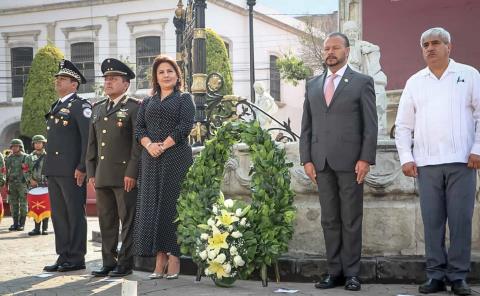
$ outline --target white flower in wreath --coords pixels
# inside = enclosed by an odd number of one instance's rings
[[[234,264],[236,267],[243,266],[245,263],[245,261],[243,260],[241,256],[237,255],[238,256],[235,256],[233,260]]]
[[[229,226],[228,227],[228,231],[232,231],[233,230],[233,226],[231,225]]]
[[[208,254],[206,250],[203,250],[203,251],[199,253],[199,257],[203,260],[206,260],[208,256]]]
[[[210,276],[212,274],[208,268],[206,268],[205,271],[204,270],[206,276]]]
[[[212,251],[208,251],[208,257],[211,261],[212,260],[217,256],[217,252],[214,250],[210,250]]]
[[[216,205],[213,205],[212,210],[212,211],[214,214],[218,214],[218,209]]]
[[[240,221],[240,225],[243,226],[247,225],[246,224],[246,218],[242,218]]]
[[[238,231],[233,231],[235,232],[231,232],[233,233],[231,234],[233,238],[238,238],[242,237],[242,233]]]
[[[242,215],[242,209],[241,208],[237,208],[235,214],[238,218],[239,217]]]
[[[228,263],[223,265],[223,270],[224,268],[225,273],[230,274],[231,270],[231,265]]]
[[[200,237],[201,237],[202,240],[207,240],[209,237],[210,236],[206,233],[202,233]]]
[[[224,205],[226,208],[230,208],[233,207],[234,202],[233,201],[232,199],[228,199],[224,201]]]
[[[225,262],[226,258],[225,254],[221,253],[223,254],[219,254],[214,260],[214,261],[219,263],[222,264]]]
[[[238,251],[236,247],[234,246],[233,245],[230,249],[230,254],[233,256],[238,254]]]
[[[209,218],[207,221],[207,225],[212,226],[216,223],[215,222],[212,218]]]

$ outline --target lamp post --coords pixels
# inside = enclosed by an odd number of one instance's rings
[[[249,8],[249,35],[250,39],[249,43],[250,49],[250,82],[251,102],[255,104],[255,92],[253,86],[255,79],[254,57],[254,47],[253,26],[253,7],[256,3],[256,0],[247,0],[247,4]]]

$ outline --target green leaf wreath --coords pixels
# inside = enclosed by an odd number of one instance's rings
[[[266,266],[270,266],[275,263],[280,255],[288,250],[288,244],[293,234],[293,223],[296,211],[293,205],[294,194],[290,187],[290,178],[289,169],[293,164],[286,162],[285,151],[276,145],[268,132],[260,127],[258,121],[251,123],[229,121],[225,123],[217,132],[214,138],[207,141],[204,148],[191,167],[183,184],[181,193],[177,204],[178,218],[178,240],[180,244],[182,253],[191,256],[194,262],[201,264],[202,260],[196,253],[196,247],[202,230],[197,226],[207,224],[208,219],[212,216],[212,206],[221,196],[220,186],[223,179],[225,164],[231,155],[233,144],[241,141],[249,146],[251,160],[253,165],[250,171],[251,181],[251,208],[247,215],[252,227],[256,242],[256,249],[251,249],[241,278],[246,278],[254,269],[261,268],[262,278],[266,277]]]

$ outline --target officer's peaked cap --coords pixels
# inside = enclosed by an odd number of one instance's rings
[[[103,74],[103,76],[115,75],[124,76],[129,79],[134,79],[135,77],[135,73],[124,63],[123,62],[113,58],[107,58],[102,62],[101,66],[101,70]]]

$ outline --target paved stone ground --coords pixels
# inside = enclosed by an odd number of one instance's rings
[[[88,237],[87,270],[64,273],[55,273],[45,278],[38,277],[42,272],[43,265],[54,263],[56,257],[54,246],[54,235],[28,237],[27,232],[33,228],[33,223],[30,219],[27,223],[26,232],[9,232],[8,228],[11,222],[10,217],[5,217],[0,224],[0,295],[107,295],[122,295],[122,279],[116,280],[90,277],[90,271],[101,266],[100,244],[91,241],[92,230],[98,230],[98,220],[94,218],[88,218]],[[193,276],[182,276],[178,279],[169,281],[164,279],[156,280],[147,280],[148,273],[136,271],[126,279],[137,283],[138,295],[169,295],[174,296],[193,295],[197,296],[212,295],[286,295],[281,293],[273,293],[279,288],[285,288],[299,290],[295,295],[326,295],[337,296],[341,295],[374,296],[418,295],[417,286],[411,285],[363,285],[361,292],[347,292],[341,288],[322,291],[314,288],[312,283],[293,283],[289,282],[271,283],[265,288],[261,287],[261,282],[253,281],[237,281],[234,288],[216,288],[212,281],[204,278],[200,283],[195,283]],[[480,294],[480,287],[476,286],[474,294]],[[436,295],[447,295],[452,294],[444,292]]]

